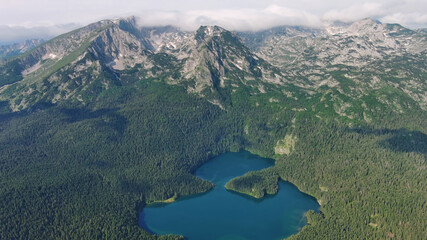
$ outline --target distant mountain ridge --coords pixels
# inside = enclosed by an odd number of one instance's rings
[[[16,56],[17,55],[22,54],[43,43],[45,41],[42,39],[32,39],[30,40],[26,40],[22,42],[18,43],[8,44],[4,45],[0,45],[0,60],[5,59]]]

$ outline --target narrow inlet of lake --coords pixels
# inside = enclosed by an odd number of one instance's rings
[[[319,206],[315,199],[301,192],[293,185],[283,181],[279,181],[279,191],[276,195],[268,196],[260,200],[226,190],[224,186],[228,181],[247,172],[267,168],[274,165],[274,160],[259,157],[248,152],[239,152],[237,153],[225,153],[211,160],[199,168],[195,173],[198,177],[209,180],[215,184],[215,188],[207,193],[188,198],[179,199],[175,202],[166,204],[152,204],[143,209],[140,215],[139,224],[146,230],[159,235],[168,234],[182,235],[190,240],[237,239],[282,239],[296,233],[306,224],[305,213],[310,209],[318,211]]]

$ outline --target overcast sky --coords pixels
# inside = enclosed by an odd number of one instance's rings
[[[371,1],[337,0],[229,0],[91,0],[0,0],[0,42],[11,41],[29,36],[41,35],[55,35],[79,26],[103,19],[134,15],[139,16],[141,25],[164,25],[168,24],[177,25],[183,29],[188,30],[194,29],[201,25],[219,25],[231,30],[258,30],[279,25],[296,25],[319,26],[326,20],[353,21],[368,17],[376,19],[386,23],[398,23],[411,28],[427,28],[427,0],[375,0]],[[28,28],[38,27],[29,31]]]

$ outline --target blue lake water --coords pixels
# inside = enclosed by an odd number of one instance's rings
[[[209,180],[215,184],[215,188],[207,193],[182,198],[175,202],[166,204],[153,204],[148,206],[141,211],[139,222],[141,227],[155,234],[175,234],[182,235],[188,240],[233,239],[282,239],[298,232],[306,223],[304,213],[311,209],[318,212],[319,206],[315,199],[301,192],[290,183],[279,181],[279,192],[275,195],[269,196],[262,199],[257,199],[241,194],[226,190],[224,186],[230,180],[247,172],[267,168],[274,165],[274,160],[259,157],[248,152],[239,152],[237,153],[225,153],[211,160],[199,168],[195,173],[198,177]]]

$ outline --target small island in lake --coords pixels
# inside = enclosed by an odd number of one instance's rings
[[[292,184],[279,180],[277,176],[271,175],[271,179],[260,179],[256,171],[268,171],[269,167],[274,165],[274,160],[262,158],[247,152],[240,152],[236,153],[225,153],[211,160],[196,170],[196,176],[213,182],[215,186],[212,190],[206,193],[180,198],[171,203],[153,203],[142,210],[140,217],[140,226],[149,231],[156,234],[171,234],[182,235],[187,239],[282,239],[298,232],[307,222],[305,213],[310,210],[318,211],[319,206],[315,199],[301,192]],[[248,191],[249,187],[261,190]],[[240,193],[247,193],[251,196],[247,196]],[[236,186],[242,187],[236,190]],[[234,190],[229,192],[227,188]],[[260,183],[266,182],[265,186]]]

